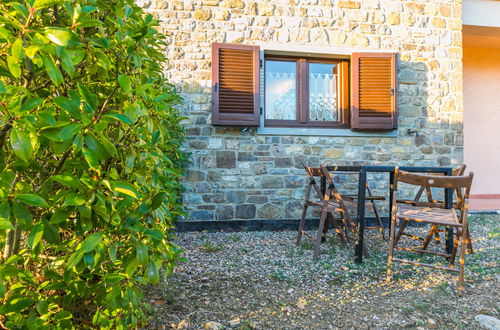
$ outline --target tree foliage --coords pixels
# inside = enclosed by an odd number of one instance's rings
[[[66,328],[74,326],[127,327],[140,325],[145,318],[140,286],[159,283],[161,267],[170,275],[181,250],[170,242],[172,222],[182,211],[179,201],[180,181],[186,156],[181,150],[183,134],[176,105],[181,101],[173,86],[167,83],[162,75],[164,37],[155,30],[157,22],[129,0],[18,0],[0,2],[0,246],[3,250],[0,272],[0,320],[6,327],[35,328]]]

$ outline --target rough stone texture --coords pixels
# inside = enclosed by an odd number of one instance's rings
[[[431,166],[453,166],[463,162],[463,138],[461,0],[356,0],[325,1],[321,0],[252,0],[196,1],[138,0],[139,4],[161,21],[160,29],[166,36],[168,62],[165,69],[167,79],[176,85],[185,100],[182,110],[185,116],[186,148],[191,154],[189,170],[184,181],[189,220],[251,219],[273,219],[299,218],[305,189],[303,163],[313,166],[323,163],[340,164],[381,164]],[[267,43],[297,45],[332,46],[350,50],[355,48],[370,51],[397,51],[399,59],[399,125],[397,138],[291,136],[273,136],[257,135],[255,128],[211,127],[211,46],[212,42],[228,42],[248,44]],[[375,191],[386,187],[386,180],[373,182]]]

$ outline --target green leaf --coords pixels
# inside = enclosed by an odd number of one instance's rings
[[[4,305],[0,307],[0,314],[6,314],[16,312],[20,312],[26,309],[34,304],[36,300],[29,298],[16,297],[12,299],[11,299],[4,304]]]
[[[72,188],[81,188],[81,185],[78,180],[69,175],[55,175],[50,177],[52,178],[52,179],[59,183]]]
[[[30,111],[37,107],[38,106],[43,102],[43,99],[38,97],[36,97],[28,100],[22,105],[20,110],[21,112]]]
[[[108,252],[110,259],[113,263],[117,261],[117,247],[116,243],[113,243],[109,246],[108,251]]]
[[[149,280],[152,285],[156,285],[159,281],[159,271],[158,267],[155,262],[151,261],[148,267],[146,272],[146,276]]]
[[[0,203],[0,230],[11,229],[15,229],[10,220],[10,217],[11,211],[9,203],[6,201],[4,201]]]
[[[108,113],[103,116],[104,117],[106,117],[116,119],[127,124],[133,124],[133,122],[126,116],[122,114],[110,113]]]
[[[79,206],[84,204],[87,200],[87,196],[82,194],[70,193],[67,195],[66,196],[64,201],[64,205],[69,206]]]
[[[72,212],[71,210],[67,210],[57,209],[55,213],[53,214],[52,215],[50,219],[50,224],[58,224],[63,222],[66,221]]]
[[[138,193],[136,189],[132,184],[124,182],[113,182],[114,187],[113,191],[125,194],[126,195],[132,197],[136,199],[138,198]]]
[[[15,197],[19,200],[31,206],[46,207],[48,206],[48,204],[45,200],[45,199],[38,195],[34,194],[16,194]]]
[[[125,92],[129,92],[131,88],[130,77],[122,74],[123,75],[119,75],[118,80],[120,86]]]
[[[124,280],[124,276],[116,273],[109,273],[104,276],[104,281],[110,284],[118,284],[123,278]]]
[[[22,229],[29,230],[33,220],[31,212],[26,208],[20,204],[15,202],[14,202],[12,206],[12,213],[17,223],[17,224],[21,225]]]
[[[14,78],[19,78],[21,75],[21,66],[19,62],[19,60],[15,59],[13,56],[7,55],[7,61],[8,67],[10,72]]]
[[[60,46],[67,46],[75,43],[74,40],[71,44],[72,39],[73,39],[77,40],[78,38],[73,32],[65,28],[51,27],[47,28],[45,28],[45,36],[50,40],[56,44]]]
[[[80,94],[86,103],[86,105],[90,108],[91,112],[94,112],[97,107],[97,96],[93,94],[92,95],[86,86],[79,83],[77,83],[77,86]]]
[[[129,263],[126,268],[126,273],[128,277],[132,277],[133,273],[134,274],[137,269],[138,265],[138,263],[137,259],[133,258]]]
[[[160,207],[162,204],[166,196],[166,193],[164,192],[160,192],[156,194],[152,199],[151,209],[154,210]]]
[[[92,269],[95,263],[95,260],[94,253],[85,253],[83,257],[84,262],[87,268]]]
[[[61,62],[62,67],[65,72],[71,77],[69,78],[73,78],[75,74],[75,70],[74,66],[73,61],[69,53],[69,52],[64,51],[62,55],[60,56]]]
[[[49,223],[44,221],[44,229],[43,238],[48,242],[52,244],[56,244],[60,242],[60,236],[58,230],[58,228],[52,224]]]
[[[21,38],[18,38],[13,44],[11,49],[13,58],[18,61],[23,59],[24,58],[23,49],[23,43]]]
[[[78,265],[82,259],[83,257],[83,253],[80,251],[74,253],[69,257],[67,265],[67,269],[70,269]]]
[[[147,247],[141,244],[137,244],[136,247],[136,254],[137,262],[141,265],[145,265],[149,259],[148,251]]]
[[[42,300],[38,302],[36,306],[36,309],[39,314],[42,315],[46,314],[48,311],[48,305],[47,301]]]
[[[95,153],[91,150],[87,148],[83,148],[82,151],[83,154],[85,159],[90,167],[96,169],[99,167],[99,162]]]
[[[48,57],[44,55],[41,56],[41,57],[45,68],[47,73],[54,84],[58,86],[62,84],[63,80],[63,77],[59,69],[55,64],[51,57]]]
[[[81,252],[83,253],[87,253],[92,251],[98,246],[101,241],[103,237],[103,233],[101,232],[97,232],[87,237],[82,243],[81,248]]]
[[[79,133],[82,127],[82,125],[80,124],[71,124],[67,126],[63,128],[62,128],[59,134],[59,138],[63,141],[73,138],[77,133]]]
[[[27,238],[27,243],[30,248],[30,249],[34,249],[40,241],[43,235],[44,230],[44,226],[43,223],[39,222],[40,223],[35,224]]]
[[[16,128],[12,128],[10,135],[10,140],[11,146],[16,156],[22,160],[27,163],[33,157],[34,151],[32,143],[29,136]]]
[[[79,99],[71,98],[67,98],[63,96],[59,96],[55,98],[54,97],[54,102],[62,109],[68,113],[74,118],[78,120],[81,119],[80,106],[80,101]]]
[[[54,6],[54,5],[63,4],[67,1],[64,0],[35,0],[33,7],[37,9],[41,9]]]

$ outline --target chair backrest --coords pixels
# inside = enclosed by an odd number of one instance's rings
[[[428,188],[432,187],[454,189],[462,194],[462,199],[468,199],[473,178],[473,174],[472,172],[467,176],[460,175],[458,176],[452,176],[432,175],[412,173],[400,170],[396,167],[395,174],[394,190],[398,191],[398,183],[403,182],[412,185]],[[460,205],[464,201],[459,201]]]
[[[437,203],[435,204],[443,203],[433,199],[432,193],[430,187],[422,186],[421,186],[415,197],[413,201],[415,202],[419,202],[422,195],[425,190],[427,197],[429,203]],[[466,168],[465,164],[453,169],[452,172],[452,176],[463,176]],[[461,189],[455,189],[455,191],[457,195],[457,200],[459,204],[461,202],[463,198]],[[439,175],[444,175],[442,174],[436,174]]]
[[[303,165],[309,180],[307,187],[305,198],[306,201],[310,201],[310,195],[313,188],[319,201],[323,201],[324,197],[319,186],[315,179],[315,177],[321,177],[322,175],[321,168],[315,168],[304,165]]]

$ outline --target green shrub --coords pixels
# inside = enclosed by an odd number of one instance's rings
[[[19,0],[0,2],[0,247],[3,251],[0,267],[0,321],[8,328],[129,327],[139,326],[146,320],[140,286],[159,283],[161,267],[170,275],[181,250],[171,242],[172,221],[183,211],[179,202],[180,186],[179,179],[183,172],[186,155],[181,149],[183,131],[180,125],[181,118],[175,107],[181,101],[173,86],[167,83],[162,75],[164,37],[155,30],[157,23],[130,0]]]

